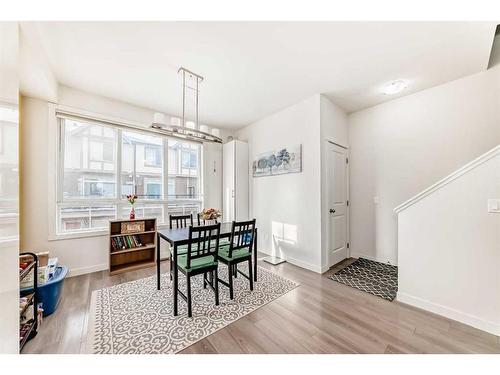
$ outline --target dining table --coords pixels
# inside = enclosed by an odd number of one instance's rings
[[[178,246],[187,245],[189,241],[189,227],[184,227],[180,228],[169,228],[157,230],[156,253],[157,290],[161,290],[160,251],[161,240],[166,241],[172,248],[172,258],[170,261],[172,262],[173,280],[173,305],[174,315],[177,315],[178,307],[178,285],[177,252]],[[255,228],[255,237],[253,243],[253,273],[254,281],[257,282],[257,255],[258,249],[257,242],[257,228]],[[232,222],[227,222],[225,223],[221,223],[219,238],[222,239],[231,237],[232,227]]]

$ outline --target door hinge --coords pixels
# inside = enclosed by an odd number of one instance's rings
[[[348,241],[347,243],[347,247],[348,249],[350,245]]]
[[[347,164],[349,159],[346,157],[346,164]]]
[[[349,206],[349,200],[347,200],[347,206]]]

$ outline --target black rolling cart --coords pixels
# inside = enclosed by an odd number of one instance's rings
[[[29,252],[24,252],[19,255],[20,262],[22,261],[28,263],[24,269],[19,269],[20,275],[19,273],[20,282],[33,272],[33,289],[31,293],[24,295],[20,294],[20,298],[25,299],[23,305],[20,304],[20,353],[27,341],[36,336],[38,327],[38,300],[37,296],[38,288],[38,258],[36,254]],[[32,308],[32,316],[30,313]]]

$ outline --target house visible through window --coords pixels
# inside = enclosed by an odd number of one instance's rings
[[[145,165],[150,166],[156,167],[157,166],[161,166],[162,156],[162,148],[160,147],[145,146],[144,148],[145,152]]]
[[[63,169],[62,194],[64,198],[77,198],[81,199],[94,198],[116,198],[117,176],[116,146],[117,140],[117,129],[105,129],[98,125],[68,120],[64,120],[64,125],[61,130],[64,149],[63,162]]]
[[[175,177],[168,177],[168,196],[171,197],[175,197]]]
[[[196,150],[192,150],[188,149],[189,150],[183,150],[182,153],[182,168],[189,168],[189,169],[198,167],[197,166],[197,158],[198,156]]]
[[[19,130],[18,121],[19,115],[17,105],[0,102],[0,242],[4,241],[17,240],[19,237],[19,163],[18,157],[19,153]]]
[[[174,139],[168,139],[168,154],[169,158],[168,167],[168,209],[170,213],[184,214],[196,212],[201,210],[201,174],[199,168],[201,156],[201,145],[186,142]]]
[[[128,216],[130,208],[125,195],[136,194],[139,198],[135,206],[136,217],[156,217],[160,224],[165,222],[168,214],[200,212],[202,199],[200,194],[201,172],[198,168],[202,150],[201,145],[170,138],[132,131],[92,121],[76,120],[61,116],[59,120],[60,134],[60,143],[59,168],[57,192],[58,233],[89,231],[107,228],[111,219]],[[163,181],[169,182],[166,190]],[[167,156],[163,151],[168,150]]]
[[[146,186],[146,195],[151,198],[154,197],[159,198],[157,199],[161,198],[161,188],[162,188],[161,184],[155,183],[147,183]]]

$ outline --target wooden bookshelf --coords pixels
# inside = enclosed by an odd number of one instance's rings
[[[156,218],[142,218],[144,219],[126,220],[116,220],[110,221],[109,250],[109,270],[111,275],[148,267],[155,265],[156,255]]]

